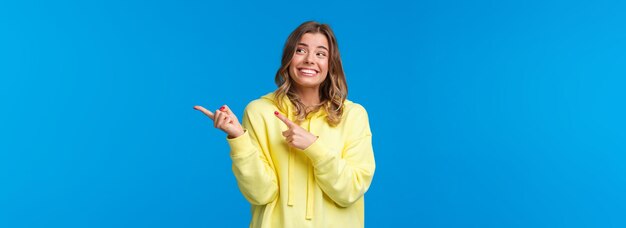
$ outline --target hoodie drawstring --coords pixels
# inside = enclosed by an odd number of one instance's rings
[[[314,197],[314,181],[313,170],[312,166],[309,166],[308,170],[307,187],[307,192],[306,213],[306,219],[311,220],[313,217]]]
[[[313,218],[314,196],[314,173],[313,166],[310,160],[311,159],[307,159],[308,163],[307,186],[307,191],[306,212],[306,216],[305,218],[310,220]],[[311,130],[311,125],[312,119],[309,119],[308,125],[308,129],[307,130],[312,133]]]
[[[293,181],[293,173],[295,170],[293,166],[294,166],[294,156],[291,154],[295,152],[293,151],[292,151],[291,147],[289,147],[288,156],[288,196],[287,205],[289,206],[293,206],[293,192],[292,194],[293,189],[292,185]]]
[[[307,159],[307,177],[306,200],[306,211],[305,218],[310,221],[313,217],[314,205],[314,194],[315,190],[314,175],[314,170],[311,161]],[[293,172],[295,172],[294,163],[294,155],[292,154],[297,151],[293,151],[291,147],[289,147],[288,164],[288,190],[287,205],[292,207],[294,202],[293,195],[293,185],[292,187],[293,179]],[[308,120],[308,125],[306,130],[312,133],[311,130],[311,120]]]

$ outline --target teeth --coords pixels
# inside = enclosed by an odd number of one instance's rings
[[[316,71],[308,69],[301,69],[301,72],[308,74],[315,74],[316,72]]]

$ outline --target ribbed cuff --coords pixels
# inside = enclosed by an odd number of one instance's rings
[[[226,138],[229,145],[231,149],[231,157],[236,157],[248,155],[251,150],[252,146],[252,142],[249,135],[247,130],[244,130],[244,133],[238,137],[234,138]]]
[[[317,139],[317,140],[308,147],[301,151],[307,155],[312,162],[314,166],[324,161],[328,157],[330,153],[329,152],[323,145],[324,144],[320,142],[320,138]]]

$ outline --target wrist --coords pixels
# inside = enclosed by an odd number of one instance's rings
[[[303,150],[309,147],[316,142],[319,137],[319,136],[312,135],[311,140],[308,140],[311,142],[307,144],[309,145],[305,145],[304,148],[298,148],[302,150]]]
[[[242,130],[238,131],[233,134],[228,134],[227,138],[231,139],[240,137],[242,135],[245,133],[245,130]]]

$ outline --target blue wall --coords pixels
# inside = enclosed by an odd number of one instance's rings
[[[249,206],[238,190],[231,171],[225,135],[213,128],[209,120],[191,107],[198,104],[214,109],[226,103],[240,115],[248,102],[274,89],[273,79],[287,35],[305,19],[330,23],[338,38],[350,89],[349,99],[364,105],[369,112],[378,167],[371,189],[366,195],[366,222],[369,227],[626,227],[626,18],[624,1],[521,1],[517,3],[496,1],[444,1],[428,2],[386,1],[375,3],[326,1],[259,3],[228,1],[21,1],[0,3],[0,227],[246,227],[250,219]]]

